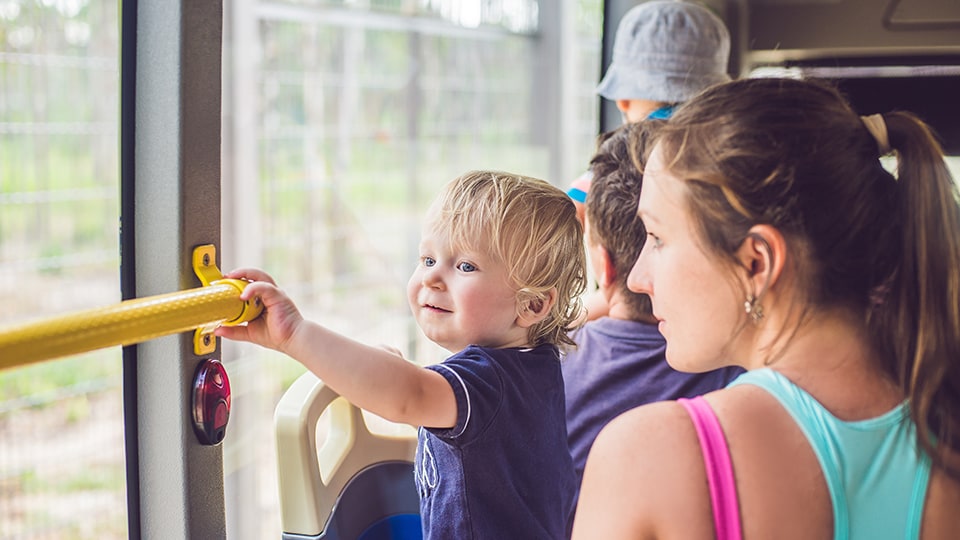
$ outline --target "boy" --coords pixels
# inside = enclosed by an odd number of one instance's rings
[[[252,342],[281,351],[304,364],[324,382],[354,404],[390,420],[420,426],[415,468],[425,538],[568,538],[577,483],[567,446],[563,388],[558,348],[573,344],[568,335],[582,309],[579,297],[585,286],[585,256],[582,246],[582,230],[573,204],[563,191],[543,181],[499,172],[475,171],[453,180],[430,208],[420,244],[420,261],[408,284],[408,299],[416,320],[427,337],[455,354],[440,364],[422,368],[385,349],[364,345],[303,319],[293,302],[262,271],[249,269],[230,272],[229,277],[253,280],[241,298],[261,297],[264,315],[244,327],[219,328],[218,336]]]
[[[615,35],[612,61],[596,89],[599,95],[615,103],[625,124],[651,119],[667,119],[678,106],[709,86],[731,80],[727,72],[730,50],[730,34],[723,21],[707,7],[697,2],[682,0],[651,0],[633,7],[621,18]],[[585,206],[593,174],[588,170],[574,180],[567,192],[575,202],[580,220],[584,219]],[[609,307],[592,288],[587,301],[586,320],[592,320],[606,315]]]
[[[635,165],[634,157],[641,162],[663,120],[646,120],[625,125],[601,137],[601,144],[590,165],[594,178],[586,208],[585,233],[590,262],[599,285],[599,293],[609,308],[608,315],[588,322],[572,335],[578,346],[565,357],[562,366],[566,395],[569,444],[579,484],[589,451],[598,433],[613,418],[630,409],[651,402],[699,395],[723,387],[743,370],[736,368],[727,368],[700,374],[681,373],[670,367],[665,360],[665,340],[659,332],[648,295],[628,291],[627,278],[646,240],[646,231],[636,212],[643,176]]]

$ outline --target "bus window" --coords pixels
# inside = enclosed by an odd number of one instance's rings
[[[597,100],[594,90],[599,69],[600,2],[548,2],[523,1],[402,3],[372,2],[365,8],[336,7],[333,2],[288,4],[232,2],[225,5],[222,256],[224,271],[240,265],[267,268],[309,316],[360,341],[393,345],[409,358],[432,363],[443,359],[446,352],[421,337],[409,314],[404,286],[415,264],[421,216],[440,186],[467,170],[488,167],[533,175],[563,187],[586,166],[597,130]],[[222,342],[235,400],[224,453],[229,538],[267,538],[279,532],[272,417],[275,404],[304,368],[291,359],[253,347]]]
[[[118,232],[119,209],[118,156],[118,2],[105,0],[65,2],[0,2],[0,294],[3,298],[0,325],[7,325],[70,311],[110,304],[120,300]],[[0,538],[127,538],[120,347],[0,372]]]

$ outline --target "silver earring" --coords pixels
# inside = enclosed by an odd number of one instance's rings
[[[744,308],[746,313],[752,320],[754,324],[758,324],[764,317],[763,308],[759,301],[759,298],[754,296],[752,295],[748,295],[747,299],[744,303]]]

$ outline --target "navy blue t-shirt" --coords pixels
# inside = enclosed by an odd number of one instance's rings
[[[666,342],[655,325],[632,321],[605,317],[587,323],[572,335],[577,347],[565,356],[561,364],[565,387],[569,443],[579,483],[592,444],[602,428],[616,416],[638,406],[653,402],[689,398],[722,388],[744,371],[738,367],[725,368],[698,374],[679,372],[669,366],[665,358]]]
[[[470,346],[439,364],[428,367],[444,376],[451,385],[457,400],[458,412],[456,425],[449,429],[420,428],[415,469],[425,539],[568,539],[577,484],[567,442],[563,383],[557,348],[550,344],[532,349],[494,349]]]

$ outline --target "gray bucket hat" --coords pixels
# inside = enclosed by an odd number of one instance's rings
[[[730,35],[722,20],[707,8],[699,4],[680,0],[653,0],[633,7],[621,19],[615,36],[612,62],[596,90],[598,94],[610,100],[627,99],[646,99],[671,103],[686,101],[708,86],[731,80],[726,71],[730,50]]]

